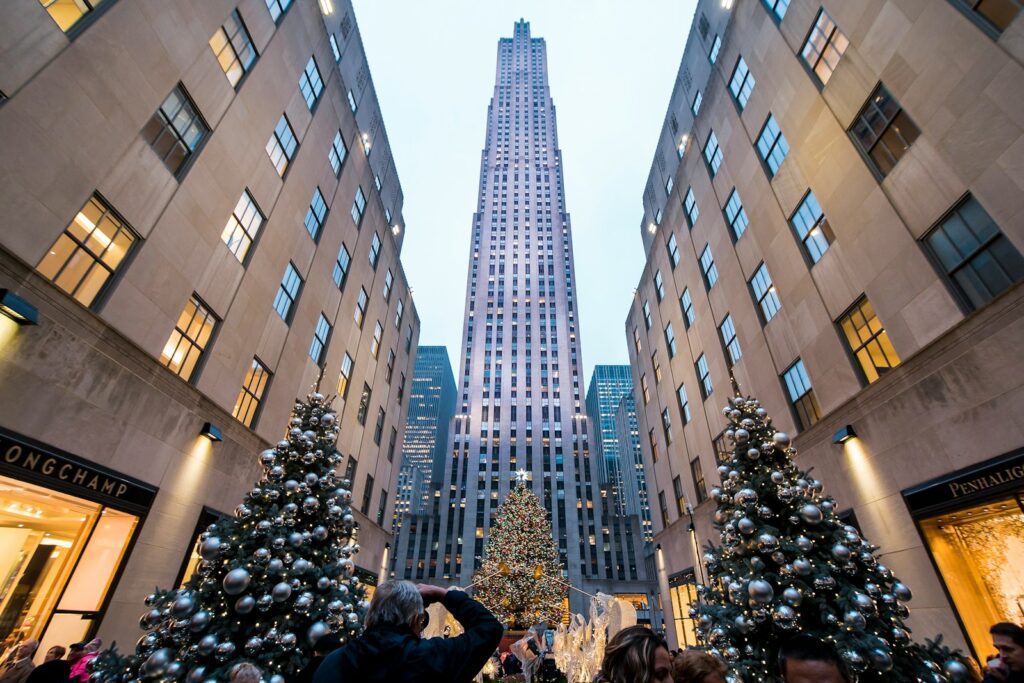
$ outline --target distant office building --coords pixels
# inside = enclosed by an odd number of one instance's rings
[[[615,495],[612,501],[615,514],[624,514],[623,495],[623,485],[618,437],[615,427],[615,414],[622,397],[633,392],[632,374],[628,365],[596,365],[589,383],[586,395],[587,413],[595,423],[594,455],[597,459],[601,470],[601,483],[609,483]]]
[[[646,475],[644,468],[643,454],[640,443],[635,402],[632,392],[621,397],[614,415],[614,424],[623,476],[622,497],[623,514],[627,516],[635,516],[639,518],[645,543],[650,543],[653,539],[653,533]]]

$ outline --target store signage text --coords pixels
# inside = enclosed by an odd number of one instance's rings
[[[988,489],[1005,485],[1017,481],[1024,481],[1024,464],[1007,468],[993,474],[989,474],[965,481],[955,481],[948,484],[950,494],[955,498],[965,495],[981,492]]]

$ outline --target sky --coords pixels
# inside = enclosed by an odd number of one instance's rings
[[[551,94],[554,100],[565,183],[566,207],[571,216],[585,387],[595,364],[627,364],[628,355],[624,324],[644,262],[640,229],[643,193],[697,0],[636,0],[628,2],[569,0],[524,1],[496,0],[352,0],[403,191],[406,230],[402,260],[421,322],[420,345],[447,345],[454,372],[458,373],[472,217],[476,202],[488,103],[493,95],[497,40],[512,35],[514,21],[523,18],[530,22],[532,36],[546,39]]]

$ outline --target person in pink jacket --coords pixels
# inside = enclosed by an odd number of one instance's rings
[[[99,655],[99,651],[102,646],[102,639],[96,638],[82,646],[83,654],[72,662],[70,673],[69,681],[74,682],[87,683],[89,676],[88,663]],[[71,646],[72,654],[77,649],[75,645],[83,645],[81,644],[75,644]],[[71,660],[73,655],[69,653],[69,660]]]

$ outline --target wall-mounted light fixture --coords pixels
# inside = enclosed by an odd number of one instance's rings
[[[0,289],[0,313],[9,318],[19,325],[34,325],[38,324],[38,310],[31,304],[13,292],[7,289]]]
[[[199,435],[207,438],[211,441],[216,442],[222,441],[222,434],[220,428],[210,422],[205,422]]]
[[[839,445],[843,444],[857,436],[857,435],[852,425],[844,425],[842,428],[835,432],[832,438],[832,442]]]

